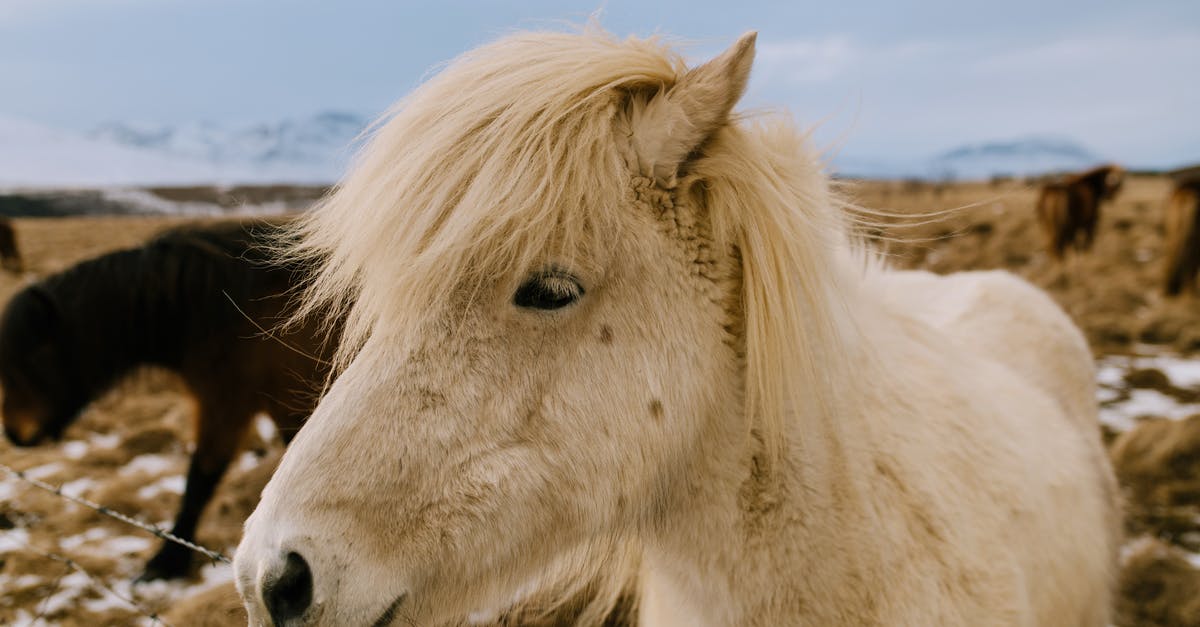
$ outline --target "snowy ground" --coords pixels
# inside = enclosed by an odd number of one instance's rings
[[[1148,347],[1139,347],[1144,353],[1139,355],[1112,355],[1101,358],[1097,363],[1098,393],[1101,421],[1115,431],[1125,431],[1133,427],[1139,417],[1152,416],[1181,419],[1200,412],[1200,359],[1181,357],[1167,353],[1157,353]],[[1127,378],[1131,373],[1151,369],[1161,371],[1171,383],[1167,391],[1148,388],[1138,388],[1131,386]]]
[[[181,624],[168,613],[181,600],[233,581],[230,566],[197,558],[197,567],[190,579],[167,582],[132,583],[147,559],[159,548],[160,541],[148,532],[101,515],[6,475],[0,481],[0,624],[22,626],[155,624],[150,615],[166,615],[159,624]],[[190,409],[187,401],[169,381],[151,376],[131,393],[107,397],[88,410],[62,443],[29,449],[0,448],[0,460],[33,478],[60,487],[63,493],[104,504],[148,523],[170,529],[182,494],[189,447],[179,443],[189,441]],[[271,420],[260,416],[244,450],[232,464],[220,493],[207,510],[198,542],[231,557],[240,531],[240,524],[251,509],[282,448]],[[64,558],[80,566],[74,569]]]

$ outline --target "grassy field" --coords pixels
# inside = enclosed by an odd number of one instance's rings
[[[1165,177],[1131,177],[1115,204],[1105,207],[1094,251],[1059,262],[1048,256],[1034,217],[1035,188],[1013,181],[943,185],[903,182],[847,182],[844,191],[859,206],[876,210],[872,230],[893,266],[943,271],[1005,268],[1048,290],[1084,330],[1103,369],[1100,401],[1109,408],[1155,394],[1183,408],[1200,400],[1200,380],[1188,382],[1131,355],[1169,355],[1185,367],[1200,350],[1200,308],[1193,296],[1171,301],[1162,296],[1163,205],[1170,188]],[[124,525],[6,479],[0,486],[0,624],[122,625],[150,619],[67,567],[36,553],[48,551],[74,559],[108,587],[135,601],[146,612],[164,612],[171,625],[236,623],[227,567],[202,566],[190,581],[133,586],[129,584],[158,541]],[[1119,608],[1121,625],[1200,625],[1199,565],[1200,525],[1200,421],[1144,419],[1134,408],[1127,423],[1110,422],[1106,431],[1130,502],[1130,540],[1125,551]],[[22,450],[0,442],[0,459],[70,491],[157,523],[173,521],[191,440],[191,404],[177,382],[161,372],[139,375],[92,406],[58,445]],[[23,284],[105,251],[135,244],[156,232],[185,220],[160,217],[80,217],[13,220],[27,266],[24,275],[0,274],[0,303]],[[283,449],[276,435],[264,424],[253,432],[202,521],[198,538],[205,545],[231,555],[242,525]]]

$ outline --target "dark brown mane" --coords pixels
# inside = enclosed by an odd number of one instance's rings
[[[306,268],[276,264],[269,253],[281,231],[276,223],[259,221],[184,227],[165,232],[142,246],[98,256],[24,288],[10,300],[0,321],[0,382],[4,387],[5,432],[17,444],[29,445],[62,432],[85,406],[138,367],[153,364],[179,373],[198,403],[197,444],[188,477],[183,506],[174,530],[177,536],[191,539],[199,515],[241,441],[241,437],[254,415],[264,411],[274,419],[287,442],[313,408],[337,339],[316,324],[278,328],[288,317],[293,288],[304,278]],[[148,576],[174,576],[186,571],[189,555],[176,545],[166,545],[147,567]]]

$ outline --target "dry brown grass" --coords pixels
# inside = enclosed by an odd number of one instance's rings
[[[1014,182],[936,186],[894,182],[855,183],[851,193],[862,206],[905,214],[946,211],[942,220],[905,229],[892,219],[882,233],[890,237],[887,252],[895,265],[938,271],[1008,268],[1049,291],[1083,327],[1097,355],[1130,351],[1137,342],[1160,343],[1186,353],[1200,349],[1200,308],[1191,296],[1174,302],[1161,297],[1163,242],[1162,205],[1170,190],[1166,178],[1131,177],[1115,204],[1104,207],[1094,251],[1057,264],[1048,254],[1034,215],[1035,188]],[[0,459],[21,468],[60,464],[46,479],[55,483],[91,478],[86,496],[156,522],[173,520],[178,496],[168,492],[144,498],[138,490],[166,475],[182,473],[187,462],[192,410],[174,379],[152,372],[92,406],[66,437],[86,441],[101,433],[113,446],[91,446],[81,458],[67,459],[61,447],[20,450],[0,441]],[[1179,528],[1170,516],[1151,517],[1152,507],[1200,494],[1194,468],[1200,473],[1192,422],[1164,424],[1145,422],[1145,433],[1119,436],[1113,448],[1127,493],[1140,513],[1131,520],[1131,530],[1189,547],[1191,526]],[[25,282],[105,251],[138,243],[157,231],[186,220],[142,217],[15,220],[17,235],[29,271],[25,276],[0,275],[0,303]],[[115,579],[132,578],[154,549],[153,541],[136,551],[106,552],[102,540],[65,548],[59,542],[97,528],[108,536],[138,536],[140,532],[32,490],[18,489],[11,499],[0,503],[0,521],[29,529],[31,544],[69,554],[95,573]],[[1200,625],[1200,613],[1195,602],[1200,575],[1180,550],[1160,541],[1141,540],[1129,546],[1121,581],[1120,624],[1127,627]],[[199,542],[229,553],[235,547],[244,517],[251,511],[281,451],[281,444],[251,438],[254,464],[234,465],[203,518],[198,535]],[[0,574],[8,584],[0,589],[0,624],[10,624],[21,610],[34,614],[62,566],[14,549],[0,554]],[[142,599],[152,610],[164,612],[173,625],[220,625],[244,622],[229,584],[201,592],[181,586]],[[75,603],[46,617],[65,625],[125,625],[138,616],[121,607],[92,612],[83,601],[101,596],[90,592]],[[122,472],[133,459],[160,455],[168,466],[156,471]],[[1144,372],[1135,383],[1143,388],[1166,385]],[[12,582],[25,573],[45,578],[36,584],[18,586]]]
[[[1103,206],[1094,249],[1083,255],[1069,254],[1064,263],[1056,262],[1047,252],[1046,240],[1035,219],[1036,186],[1012,182],[998,184],[970,183],[947,186],[939,192],[937,186],[890,182],[868,182],[851,185],[850,195],[865,207],[891,210],[901,214],[936,211],[946,212],[943,218],[932,223],[906,227],[903,220],[889,220],[884,235],[900,240],[883,243],[896,266],[928,269],[937,272],[1001,268],[1015,272],[1051,293],[1082,327],[1097,354],[1128,351],[1138,342],[1161,344],[1186,353],[1200,348],[1200,309],[1193,298],[1167,299],[1162,294],[1164,265],[1163,209],[1171,187],[1166,177],[1131,176],[1115,202]]]

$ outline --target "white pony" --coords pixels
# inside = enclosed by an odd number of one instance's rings
[[[574,572],[632,586],[643,625],[1106,626],[1120,530],[1114,481],[1098,436],[1090,354],[1081,334],[1044,293],[1005,273],[937,275],[890,272],[851,245],[850,226],[803,134],[781,119],[742,120],[731,114],[751,71],[756,37],[748,34],[718,58],[692,69],[656,40],[622,39],[592,32],[517,34],[463,55],[397,105],[340,188],[301,226],[305,242],[294,253],[322,263],[305,301],[309,310],[349,308],[341,372],[288,451],[247,526],[236,560],[237,583],[255,623],[283,625],[441,624],[517,600],[564,591],[563,575]],[[636,553],[636,573],[608,557]],[[590,589],[604,606],[615,596],[595,582]]]

